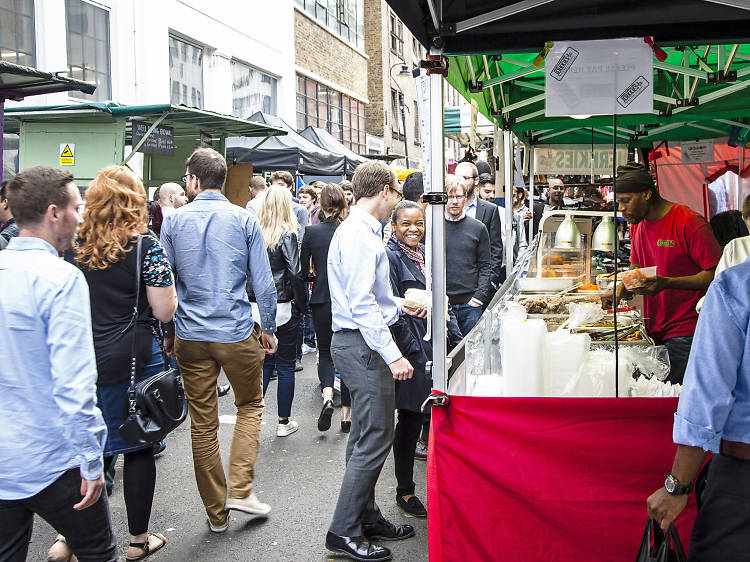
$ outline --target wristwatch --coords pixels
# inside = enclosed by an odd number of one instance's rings
[[[666,478],[664,484],[666,490],[670,495],[677,496],[689,494],[693,488],[693,483],[691,482],[686,485],[681,484],[677,478],[670,473]]]

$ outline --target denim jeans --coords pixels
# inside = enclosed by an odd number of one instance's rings
[[[693,340],[693,336],[683,336],[667,339],[662,343],[666,346],[670,362],[670,372],[667,381],[673,384],[682,384]]]
[[[463,336],[466,337],[471,329],[477,324],[481,317],[484,309],[480,306],[476,307],[467,304],[453,304],[452,308],[455,313],[458,324],[459,327]]]
[[[79,468],[74,468],[65,472],[54,482],[32,497],[19,500],[0,500],[0,560],[12,562],[23,562],[26,558],[29,543],[32,533],[34,514],[38,515],[65,537],[70,548],[80,561],[100,562],[117,560],[117,544],[111,528],[110,513],[106,493],[103,492],[97,502],[84,510],[77,511],[73,509],[73,505],[81,500],[80,488],[81,484],[81,477]]]
[[[297,337],[299,333],[300,315],[295,312],[296,308],[292,305],[292,317],[287,323],[277,328],[276,336],[278,341],[278,347],[276,353],[272,355],[266,355],[263,366],[263,394],[265,395],[271,376],[275,368],[278,374],[277,403],[279,418],[288,418],[291,413],[291,408],[294,396],[295,382],[295,369]]]

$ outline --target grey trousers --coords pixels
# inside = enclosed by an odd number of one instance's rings
[[[334,514],[329,530],[333,533],[344,536],[363,536],[362,524],[376,521],[382,516],[375,502],[374,492],[376,483],[393,442],[394,428],[395,384],[390,370],[378,353],[369,348],[359,331],[345,331],[332,334],[331,353],[335,365],[351,394],[352,412],[352,424],[346,451],[346,469]]]

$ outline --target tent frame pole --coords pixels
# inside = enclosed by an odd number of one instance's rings
[[[514,150],[513,133],[509,130],[503,130],[504,148],[504,179],[505,189],[504,228],[503,239],[505,255],[506,273],[506,278],[510,277],[513,267],[513,251],[514,247],[513,240],[513,178]]]

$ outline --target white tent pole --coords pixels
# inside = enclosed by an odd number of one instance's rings
[[[535,188],[535,175],[536,171],[535,166],[535,147],[531,142],[529,145],[529,178],[530,182],[529,187],[530,192],[529,197],[529,211],[531,214],[531,219],[529,220],[528,231],[528,238],[527,238],[529,246],[530,246],[534,236],[533,227],[534,200]]]
[[[741,175],[744,167],[744,148],[742,145],[738,145],[737,149],[738,151],[738,178],[736,198],[736,209],[741,211],[743,203],[743,179]]]
[[[506,271],[506,276],[509,276],[513,268],[513,242],[512,237],[513,215],[512,203],[513,199],[513,170],[514,156],[513,152],[514,148],[512,131],[503,130],[504,145],[505,197],[504,240]]]
[[[447,332],[445,313],[445,300],[447,293],[446,282],[445,231],[444,204],[430,204],[428,208],[431,215],[432,227],[431,240],[432,288],[432,304],[431,325],[433,357],[432,362],[432,370],[433,388],[447,394],[448,383],[447,350],[446,340]],[[433,192],[444,192],[444,139],[443,76],[437,72],[429,73],[431,144],[431,184],[428,189]],[[432,49],[430,54],[441,54]]]

